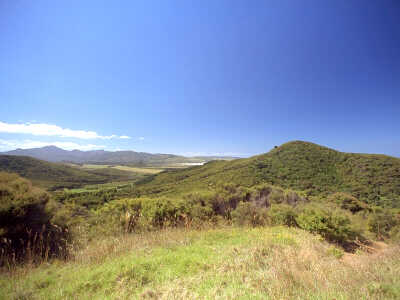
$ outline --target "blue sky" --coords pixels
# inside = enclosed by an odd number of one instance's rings
[[[344,151],[378,153],[400,156],[400,1],[350,0],[203,1],[6,1],[0,3],[0,152],[15,148],[55,144],[67,149],[128,149],[138,151],[192,155],[201,154],[250,155],[266,152],[274,146],[292,140],[307,140]]]

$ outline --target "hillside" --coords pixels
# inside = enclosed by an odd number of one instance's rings
[[[319,196],[325,196],[338,191],[347,192],[365,202],[378,205],[400,207],[400,159],[383,155],[344,153],[308,142],[295,141],[287,143],[275,148],[268,153],[245,159],[239,159],[231,161],[212,161],[202,166],[198,166],[183,170],[172,170],[158,174],[138,184],[138,188],[142,194],[167,194],[188,192],[194,189],[212,189],[216,184],[228,182],[245,186],[251,186],[262,183],[267,183],[296,190],[305,191],[308,195]]]
[[[306,142],[290,142],[263,155],[228,162],[216,161],[186,169],[170,170],[151,175],[125,188],[73,191],[66,190],[49,194],[32,187],[29,181],[3,172],[0,187],[1,212],[0,246],[0,299],[66,299],[141,298],[212,299],[216,298],[271,299],[301,298],[330,299],[397,299],[399,295],[399,253],[400,227],[399,209],[386,209],[365,204],[350,195],[336,193],[327,199],[312,196],[326,196],[337,191],[349,191],[364,201],[391,206],[398,206],[398,171],[399,159],[378,155],[347,154]],[[104,168],[95,168],[91,171],[19,156],[0,156],[0,166],[8,171],[20,172],[26,177],[45,182],[52,180],[73,184],[70,180],[100,180]],[[105,169],[112,173],[114,166]]]
[[[131,180],[135,178],[132,172],[108,168],[107,169],[85,170],[75,168],[61,164],[53,163],[40,160],[29,157],[20,156],[0,155],[0,171],[16,173],[23,177],[30,179],[34,184],[46,188],[51,189],[67,187],[77,187],[88,184],[95,184],[113,181]]]
[[[201,163],[217,159],[234,159],[230,157],[209,157],[205,156],[189,158],[187,157],[169,154],[154,154],[142,152],[128,151],[106,151],[102,150],[86,151],[75,150],[69,151],[53,146],[47,146],[42,148],[22,149],[18,149],[2,153],[8,155],[27,156],[47,161],[54,162],[90,163],[105,164],[119,164],[167,166],[170,165],[189,163]]]

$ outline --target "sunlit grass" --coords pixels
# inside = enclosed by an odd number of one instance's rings
[[[31,269],[27,266],[17,270],[12,274],[5,274],[0,277],[0,298],[37,299],[125,299],[148,298],[175,299],[334,299],[387,299],[400,297],[400,258],[399,247],[390,246],[374,254],[337,255],[338,251],[332,251],[333,246],[312,235],[301,230],[282,227],[264,228],[229,228],[225,228],[195,231],[180,229],[173,229],[134,235],[124,235],[96,240],[75,254],[74,260],[66,263],[58,262]]]
[[[164,170],[163,169],[153,168],[144,168],[125,166],[120,165],[116,166],[113,166],[113,168],[121,170],[133,172],[138,173],[151,174],[155,174],[159,173]]]
[[[90,164],[83,164],[80,168],[87,169],[99,169],[110,168],[115,169],[132,172],[134,173],[151,174],[156,174],[164,170],[162,168],[144,167],[135,167],[120,165]]]

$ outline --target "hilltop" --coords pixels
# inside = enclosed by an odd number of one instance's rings
[[[228,182],[239,185],[250,187],[262,183],[267,183],[283,187],[306,192],[309,196],[326,196],[335,192],[347,192],[363,201],[371,204],[396,207],[400,206],[400,159],[384,155],[347,153],[341,152],[309,142],[293,141],[274,148],[267,153],[244,159],[239,159],[231,161],[212,161],[202,166],[198,166],[183,170],[170,170],[156,175],[138,184],[138,188],[142,194],[167,194],[182,193],[198,189],[211,189],[220,183]]]
[[[136,165],[159,166],[165,166],[177,164],[192,163],[202,163],[217,159],[233,159],[233,157],[217,157],[213,156],[187,157],[170,154],[154,154],[142,152],[128,151],[112,151],[98,150],[88,151],[72,150],[70,151],[59,148],[55,146],[47,146],[40,148],[22,149],[18,149],[6,152],[0,154],[20,156],[27,156],[51,162],[70,162],[80,164],[84,163],[105,164],[127,164]]]

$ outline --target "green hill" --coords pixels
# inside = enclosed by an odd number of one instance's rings
[[[84,170],[56,163],[52,163],[28,157],[20,156],[0,155],[0,171],[16,173],[23,177],[30,179],[34,185],[50,189],[53,189],[66,187],[70,188],[75,187],[79,187],[88,184],[96,184],[114,181],[132,180],[135,176],[132,172],[128,172],[121,170],[107,168],[103,169],[90,170]]]
[[[326,196],[335,192],[347,192],[365,202],[377,205],[400,207],[400,159],[384,155],[345,153],[307,142],[295,141],[287,143],[275,148],[268,153],[245,159],[239,159],[231,161],[213,161],[204,165],[182,170],[172,170],[160,173],[138,184],[138,188],[141,194],[147,195],[154,194],[171,194],[188,192],[195,189],[212,189],[216,185],[222,183],[231,183],[246,186],[251,186],[262,183],[268,183],[286,188],[303,191],[312,196]]]

